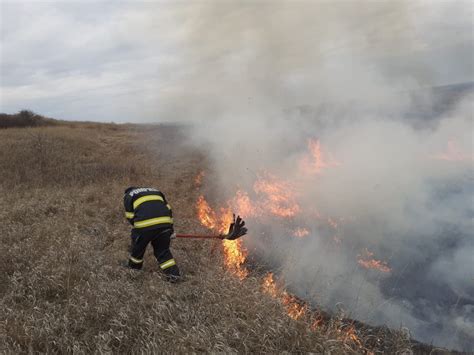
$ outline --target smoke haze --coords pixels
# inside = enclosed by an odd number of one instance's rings
[[[0,106],[3,111],[17,111],[26,107],[53,117],[94,120],[190,122],[189,141],[208,152],[212,167],[204,187],[224,201],[233,198],[237,190],[244,191],[255,204],[265,202],[266,194],[255,190],[255,181],[276,178],[290,191],[300,210],[292,217],[245,216],[251,234],[243,240],[252,256],[275,271],[291,291],[315,305],[330,309],[345,307],[347,315],[370,323],[407,326],[417,340],[466,351],[474,349],[473,137],[473,87],[474,77],[473,4],[469,1],[276,1],[111,2],[41,1],[1,2],[1,87]],[[308,171],[303,163],[312,163],[308,143],[319,141],[327,167]],[[358,261],[370,258],[384,262],[390,273],[363,268]],[[306,228],[310,235],[298,239],[292,235],[295,228]],[[435,89],[431,87],[458,83],[466,84]]]
[[[260,198],[254,184],[262,175],[271,174],[289,183],[301,210],[295,217],[282,220],[274,218],[247,218],[251,234],[244,244],[253,255],[279,272],[291,290],[307,300],[330,309],[342,304],[349,316],[374,324],[408,327],[416,339],[452,348],[473,350],[474,312],[473,169],[472,94],[447,93],[457,100],[439,108],[440,96],[429,89],[440,67],[435,63],[440,43],[451,44],[472,40],[472,34],[462,30],[471,27],[472,5],[461,2],[258,2],[223,2],[218,4],[200,3],[182,11],[183,21],[189,30],[180,43],[183,81],[176,80],[176,96],[171,95],[159,105],[163,115],[171,119],[184,117],[195,123],[191,132],[194,142],[208,149],[215,178],[211,183],[224,196],[231,198],[238,189],[246,191],[252,200]],[[335,163],[318,173],[304,175],[300,164],[308,155],[308,139],[318,140]],[[391,272],[362,269],[356,260],[369,252],[389,265]],[[454,66],[464,66],[472,79],[472,56],[466,55],[442,64],[447,71]],[[310,230],[310,235],[299,240],[291,236],[290,228],[303,227]],[[321,223],[322,218],[339,221],[337,228],[329,228]],[[449,24],[445,17],[458,20]]]

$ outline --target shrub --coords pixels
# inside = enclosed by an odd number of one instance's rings
[[[28,110],[22,110],[15,114],[0,113],[0,128],[23,127],[29,127],[40,126],[51,125],[55,123],[55,121],[37,114],[32,111]]]

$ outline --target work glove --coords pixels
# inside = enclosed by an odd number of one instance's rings
[[[245,223],[240,216],[235,217],[235,213],[233,216],[233,221],[229,227],[229,231],[225,239],[233,240],[238,238],[246,234],[247,232],[247,228],[245,227]]]

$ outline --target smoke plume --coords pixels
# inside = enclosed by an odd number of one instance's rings
[[[466,82],[473,79],[472,57],[454,55],[472,41],[472,6],[461,2],[301,2],[242,2],[196,3],[176,15],[184,29],[178,47],[181,54],[180,71],[158,111],[167,119],[185,119],[193,123],[190,135],[194,143],[207,149],[212,163],[213,190],[230,199],[238,190],[245,191],[253,201],[262,197],[255,190],[255,181],[267,176],[275,176],[289,185],[301,211],[290,218],[248,218],[250,233],[244,244],[254,256],[277,271],[294,293],[314,304],[330,309],[343,305],[349,316],[374,324],[408,327],[417,340],[463,350],[474,348],[474,269],[472,143],[472,94],[460,94],[457,89],[440,93],[429,88],[440,83],[445,74],[461,69],[467,74]],[[318,142],[325,157],[326,167],[308,172],[301,167],[305,160],[311,164],[308,142]],[[374,270],[362,266],[368,259],[378,261],[391,271]],[[308,230],[309,236],[297,239],[289,232],[296,227]]]

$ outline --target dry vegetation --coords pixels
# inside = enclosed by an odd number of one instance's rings
[[[1,196],[0,217],[2,222],[0,272],[0,353],[90,353],[94,352],[139,353],[237,352],[242,353],[358,353],[371,351],[375,353],[411,353],[412,347],[406,334],[385,329],[360,331],[360,345],[343,335],[344,321],[336,317],[315,331],[311,330],[306,319],[295,321],[288,317],[280,303],[260,291],[261,279],[257,274],[241,282],[223,270],[219,242],[178,240],[173,245],[175,255],[185,276],[185,282],[171,285],[162,279],[151,251],[147,251],[144,270],[138,273],[124,268],[119,264],[126,259],[129,228],[123,217],[122,194],[125,186],[139,184],[158,186],[166,193],[173,206],[179,231],[199,231],[200,227],[194,216],[194,205],[198,192],[193,185],[194,177],[202,167],[204,160],[201,154],[179,144],[179,133],[175,127],[159,126],[151,129],[142,127],[75,123],[47,127],[0,129],[0,192]],[[142,143],[146,138],[149,144],[146,150]]]

